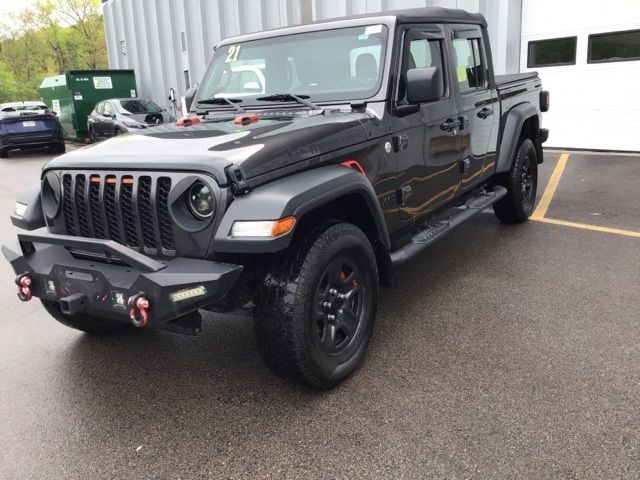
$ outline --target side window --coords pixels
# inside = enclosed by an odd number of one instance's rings
[[[103,113],[105,114],[112,115],[113,113],[113,108],[112,108],[110,103],[109,102],[105,102],[103,108]]]
[[[610,62],[640,60],[640,30],[633,31],[611,32],[600,34],[589,35],[588,58],[588,63]]]
[[[104,104],[105,103],[101,102],[99,103],[98,103],[95,109],[96,113],[101,114],[103,113],[104,108]]]
[[[570,65],[575,65],[576,61],[576,57],[577,37],[567,37],[565,38],[548,39],[532,41],[528,43],[528,55],[527,64],[528,68],[557,66]]]
[[[440,97],[444,97],[446,91],[446,87],[443,64],[442,45],[442,40],[425,38],[414,38],[410,40],[409,47],[405,51],[403,61],[399,97],[404,100],[406,98],[405,83],[407,70],[416,68],[437,67],[437,74],[440,78],[440,84],[442,87]]]
[[[456,67],[456,74],[461,94],[469,93],[479,89],[483,89],[486,84],[486,68],[481,54],[480,39],[476,38],[456,38],[452,41],[455,53]]]

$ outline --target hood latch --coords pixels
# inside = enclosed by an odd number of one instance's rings
[[[226,174],[231,186],[232,192],[234,195],[239,196],[247,194],[251,189],[242,169],[237,165],[232,165],[226,168]]]

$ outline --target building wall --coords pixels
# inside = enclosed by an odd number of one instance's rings
[[[150,98],[162,105],[168,106],[167,96],[170,88],[175,88],[179,96],[184,95],[188,85],[199,83],[215,45],[221,40],[230,36],[342,16],[418,7],[437,6],[466,9],[475,12],[481,11],[488,19],[496,73],[517,72],[519,66],[520,18],[521,0],[106,0],[103,5],[110,68],[135,69],[139,95]]]
[[[546,145],[556,147],[640,151],[640,91],[637,86],[640,79],[640,60],[593,63],[587,62],[589,35],[593,34],[640,29],[640,0],[613,0],[607,9],[600,0],[585,0],[569,2],[560,2],[556,0],[524,0],[523,5],[521,49],[521,71],[537,70],[542,80],[543,88],[550,91],[550,112],[543,114],[543,125],[551,131]],[[527,68],[528,42],[564,37],[577,37],[575,65],[569,65]]]

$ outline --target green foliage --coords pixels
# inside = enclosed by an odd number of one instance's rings
[[[106,43],[104,29],[99,0],[39,0],[34,7],[13,15],[0,24],[0,101],[30,100],[39,98],[37,88],[45,77],[61,73],[70,69],[94,69],[107,68]]]

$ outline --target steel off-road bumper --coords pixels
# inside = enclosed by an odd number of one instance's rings
[[[147,326],[163,328],[168,323],[193,311],[222,299],[234,285],[242,270],[241,266],[194,259],[178,258],[160,262],[110,240],[90,239],[36,231],[32,234],[18,234],[17,240],[3,246],[2,251],[18,276],[24,275],[29,278],[28,294],[43,299],[60,302],[63,312],[70,314],[82,312],[98,317],[126,322],[130,321],[130,300],[142,295],[149,301]]]

